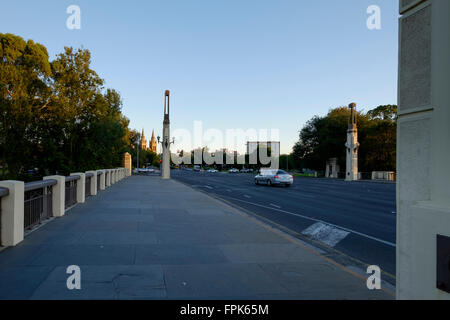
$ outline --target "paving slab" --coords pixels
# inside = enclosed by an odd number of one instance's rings
[[[22,243],[15,247],[0,251],[0,299],[46,299],[50,300],[75,299],[291,299],[393,299],[385,291],[368,291],[364,279],[344,267],[331,262],[317,251],[286,235],[267,226],[242,212],[174,180],[162,180],[156,176],[132,176],[117,183],[66,212],[64,217],[54,219],[28,235]],[[66,268],[72,265],[79,266],[81,271],[81,290],[69,290],[66,284],[68,276]]]

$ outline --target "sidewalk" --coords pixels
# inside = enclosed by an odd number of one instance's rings
[[[296,240],[278,231],[270,229],[257,220],[206,195],[173,180],[164,181],[154,176],[133,176],[114,185],[105,191],[68,211],[65,217],[55,219],[29,235],[21,245],[0,252],[0,299],[393,299],[385,291],[371,291],[367,289],[365,279],[328,260]],[[68,291],[66,268],[71,265],[78,265],[81,269],[81,290]]]

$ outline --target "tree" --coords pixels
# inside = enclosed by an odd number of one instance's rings
[[[346,142],[349,116],[349,109],[345,107],[340,107],[330,110],[326,116],[322,117],[317,116],[308,121],[300,132],[299,141],[294,145],[293,152],[294,163],[296,167],[313,169],[319,171],[323,171],[326,161],[330,158],[338,158],[340,167],[345,168],[346,151],[344,146]],[[397,107],[392,105],[378,107],[366,113],[362,112],[357,112],[358,120],[358,138],[361,145],[359,152],[360,171],[391,170],[395,170],[396,126],[396,118]]]
[[[29,169],[38,168],[40,176],[52,174],[67,174],[71,172],[121,166],[123,153],[130,149],[133,137],[129,129],[129,120],[121,113],[122,101],[119,93],[112,89],[103,89],[104,82],[90,66],[90,51],[66,47],[63,53],[57,55],[56,59],[50,62],[46,48],[30,40],[26,42],[20,37],[9,34],[0,34],[0,164],[2,168],[2,179],[29,179],[24,175]]]

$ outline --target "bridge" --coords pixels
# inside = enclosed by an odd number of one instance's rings
[[[2,181],[0,192],[2,203],[2,239],[10,243],[0,249],[0,299],[393,299],[391,290],[369,290],[366,282],[369,275],[329,259],[324,253],[313,249],[307,244],[225,203],[175,180],[163,180],[158,176],[129,176],[122,168],[78,174],[68,177],[53,177],[37,183],[18,185]],[[71,270],[71,266],[79,267],[80,288],[70,289]],[[15,222],[23,221],[20,226],[11,224],[11,215]],[[62,205],[63,212],[57,212]]]

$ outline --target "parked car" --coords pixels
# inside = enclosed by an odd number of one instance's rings
[[[259,173],[255,178],[255,184],[257,185],[261,184],[265,184],[269,186],[279,185],[283,185],[287,187],[290,187],[293,183],[293,176],[286,172],[282,170],[272,169],[261,169]]]
[[[248,169],[244,168],[239,171],[242,173],[248,173],[251,171]]]
[[[210,169],[206,171],[209,173],[216,173],[219,171],[215,169]]]
[[[194,172],[200,172],[201,171],[201,167],[197,165],[195,165],[193,169]]]
[[[227,172],[232,173],[239,173],[239,170],[234,168],[231,169]]]

